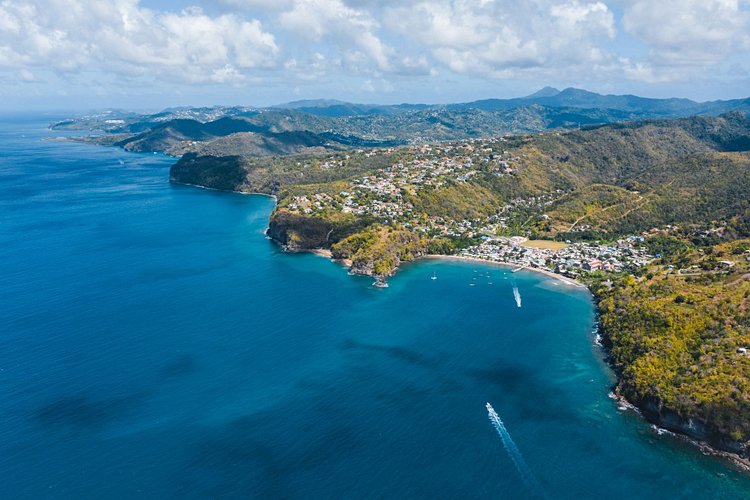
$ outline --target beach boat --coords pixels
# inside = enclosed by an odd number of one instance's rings
[[[437,278],[436,274],[435,273],[434,271],[433,274],[431,278],[432,280],[436,280]]]

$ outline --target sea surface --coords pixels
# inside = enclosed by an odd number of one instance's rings
[[[614,380],[594,339],[594,311],[588,292],[538,274],[470,263],[432,260],[406,265],[386,290],[374,288],[370,279],[350,276],[340,265],[310,254],[285,254],[263,235],[274,200],[168,184],[171,157],[127,153],[119,149],[47,140],[61,133],[45,130],[52,117],[12,117],[0,120],[0,498],[572,498],[741,498],[750,496],[750,480],[723,461],[709,457],[669,435],[660,435],[633,412],[620,410],[608,396]]]

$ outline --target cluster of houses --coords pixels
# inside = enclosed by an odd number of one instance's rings
[[[288,206],[290,210],[306,214],[311,214],[322,211],[327,208],[338,208],[335,199],[326,193],[317,193],[311,196],[303,195],[293,197]]]
[[[512,156],[509,151],[496,151],[497,146],[493,147],[488,143],[474,144],[474,140],[456,145],[443,145],[439,146],[425,145],[413,148],[410,152],[408,161],[396,163],[372,175],[353,181],[354,187],[371,191],[380,196],[391,196],[400,194],[402,189],[412,192],[431,187],[436,188],[442,186],[448,181],[465,182],[481,172],[489,172],[501,175],[516,173],[520,158]],[[389,154],[392,150],[383,150],[382,153]]]
[[[435,236],[453,237],[482,235],[482,243],[462,250],[463,255],[482,259],[547,270],[575,278],[583,273],[600,270],[611,271],[631,270],[647,264],[653,259],[642,246],[644,236],[631,236],[609,245],[575,243],[555,250],[525,246],[526,238],[521,236],[507,237],[495,236],[507,231],[512,217],[517,213],[541,212],[564,193],[560,191],[512,200],[489,218],[470,220],[456,220],[416,213],[408,195],[416,194],[419,190],[437,189],[449,182],[465,182],[478,173],[505,175],[515,173],[521,160],[502,148],[501,140],[490,143],[478,139],[454,145],[415,145],[404,158],[409,158],[366,176],[353,179],[345,189],[337,193],[294,196],[287,205],[289,209],[306,214],[322,213],[333,210],[359,215],[370,215],[386,223],[397,222],[412,230]],[[392,149],[360,151],[367,156],[392,154]],[[324,162],[325,167],[334,168],[341,165],[340,160],[332,158]]]
[[[462,221],[422,220],[417,224],[412,216],[413,206],[404,196],[428,189],[437,189],[450,182],[459,183],[466,182],[481,172],[502,175],[515,173],[520,158],[500,149],[500,139],[493,142],[473,140],[454,145],[428,145],[414,146],[403,156],[409,160],[396,162],[385,168],[369,175],[353,179],[345,190],[335,193],[322,193],[294,196],[287,205],[287,209],[310,215],[327,211],[331,209],[359,215],[370,215],[387,222],[399,222],[408,225],[418,225],[426,232],[438,231],[444,235],[459,235],[478,226],[481,221]],[[319,168],[328,169],[341,167],[351,156],[343,158],[332,156],[321,161]],[[356,150],[367,157],[379,155],[392,155],[396,149]],[[516,200],[507,207],[511,208],[522,201]]]
[[[583,243],[574,243],[557,250],[524,246],[527,240],[524,236],[509,237],[483,237],[483,243],[462,250],[462,255],[486,260],[542,269],[555,272],[562,275],[574,278],[585,272],[590,272],[599,270],[612,271],[632,270],[647,264],[654,258],[641,246],[643,236],[632,236],[619,240],[614,244],[606,245]]]

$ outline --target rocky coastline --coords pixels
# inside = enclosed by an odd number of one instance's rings
[[[634,403],[620,393],[619,388],[615,388],[614,392],[610,393],[610,397],[617,402],[619,409],[623,411],[632,411],[652,425],[655,432],[660,435],[666,433],[673,437],[696,447],[705,455],[714,456],[728,461],[739,470],[750,473],[750,458],[747,453],[747,448],[740,441],[728,439],[724,436],[708,432],[705,422],[690,418],[683,418],[673,411],[659,407],[658,402],[652,401],[648,402],[642,401]]]

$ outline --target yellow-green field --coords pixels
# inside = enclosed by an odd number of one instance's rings
[[[547,240],[529,240],[521,244],[523,246],[531,248],[548,249],[553,251],[557,251],[567,247],[568,245],[562,242]]]

